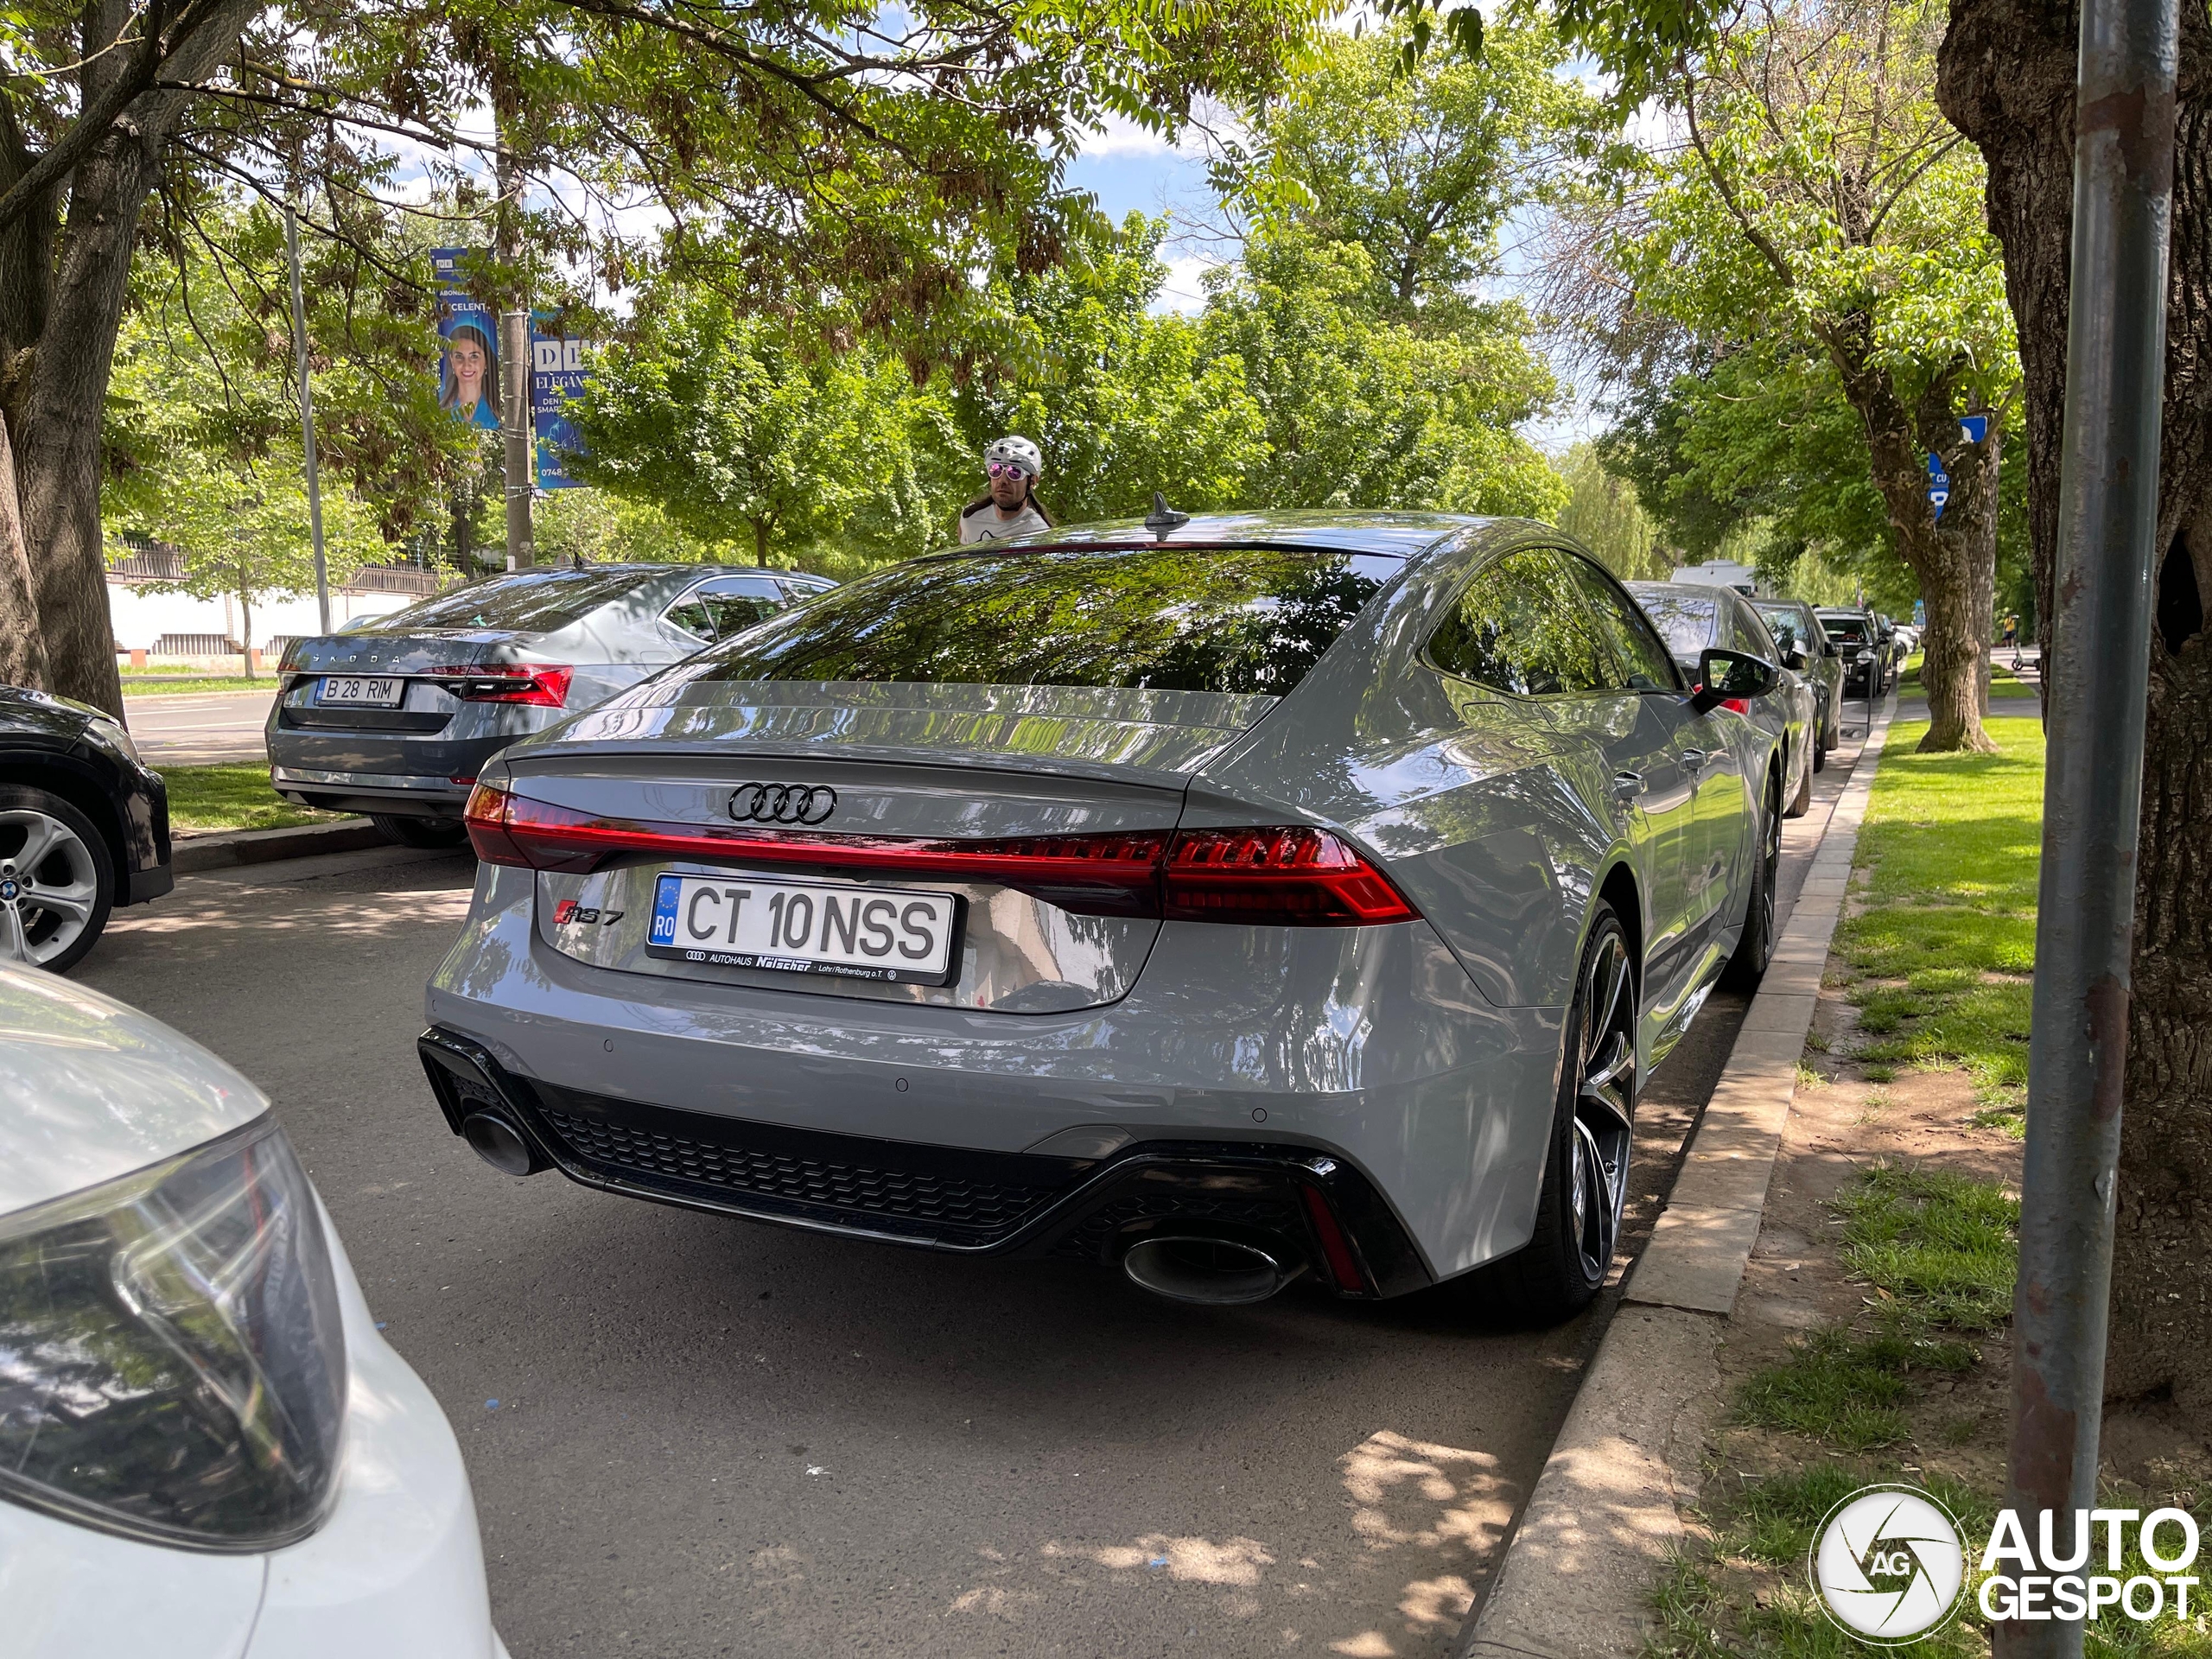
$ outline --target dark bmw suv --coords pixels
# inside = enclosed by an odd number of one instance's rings
[[[282,689],[266,729],[273,787],[302,805],[367,814],[390,840],[413,846],[458,845],[464,837],[461,811],[481,764],[503,748],[836,584],[794,572],[704,566],[630,563],[509,572],[435,596],[352,631],[294,642],[283,658]]]
[[[166,787],[160,775],[146,769],[123,725],[95,708],[31,690],[0,686],[0,961],[64,972],[79,962],[99,938],[114,906],[143,903],[168,893],[174,885]]]

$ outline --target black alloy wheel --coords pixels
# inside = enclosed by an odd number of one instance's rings
[[[1603,1287],[1617,1247],[1625,1205],[1638,1079],[1636,1045],[1638,998],[1625,932],[1610,905],[1601,902],[1590,928],[1567,1025],[1561,1084],[1534,1234],[1528,1247],[1466,1279],[1469,1306],[1536,1323],[1558,1323],[1585,1308]]]
[[[1753,887],[1739,944],[1723,972],[1722,982],[1726,989],[1755,992],[1771,959],[1776,944],[1777,890],[1778,880],[1782,815],[1779,781],[1770,777],[1762,812],[1758,853],[1753,871]]]

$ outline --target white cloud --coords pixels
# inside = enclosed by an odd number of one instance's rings
[[[1192,316],[1203,308],[1206,296],[1203,283],[1204,276],[1228,262],[1203,256],[1183,256],[1166,258],[1166,277],[1150,308],[1155,315],[1178,312]]]
[[[1177,153],[1178,146],[1166,137],[1144,127],[1123,116],[1111,115],[1103,118],[1101,130],[1084,134],[1077,153],[1086,158],[1113,156],[1166,156]]]

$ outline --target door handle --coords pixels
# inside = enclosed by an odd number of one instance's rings
[[[1646,791],[1647,785],[1642,774],[1632,771],[1622,770],[1613,775],[1611,787],[1615,798],[1624,804],[1630,804],[1640,798]]]
[[[1681,761],[1686,770],[1694,772],[1700,771],[1709,758],[1707,751],[1688,747],[1681,752]]]

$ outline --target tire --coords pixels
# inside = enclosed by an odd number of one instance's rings
[[[400,846],[421,849],[446,849],[458,846],[467,841],[467,828],[461,820],[421,817],[371,815],[371,823],[389,841]]]
[[[1722,972],[1720,983],[1726,989],[1748,993],[1756,991],[1772,957],[1776,938],[1776,891],[1778,871],[1780,842],[1779,780],[1770,780],[1761,817],[1758,853],[1753,864],[1753,883],[1742,934],[1737,949]]]
[[[67,972],[83,958],[101,936],[111,912],[117,887],[113,856],[105,837],[75,805],[46,791],[27,786],[0,786],[0,961],[33,965],[56,973]]]
[[[1812,795],[1812,779],[1814,772],[1819,764],[1819,746],[1816,741],[1813,746],[1815,758],[1804,766],[1798,791],[1786,811],[1785,816],[1791,818],[1802,817],[1808,811]]]
[[[1638,1082],[1635,1043],[1638,997],[1624,930],[1609,903],[1599,902],[1581,957],[1565,1033],[1560,1080],[1532,1239],[1522,1250],[1469,1276],[1467,1306],[1529,1324],[1555,1325],[1582,1311],[1602,1289],[1616,1249],[1625,1196]]]

